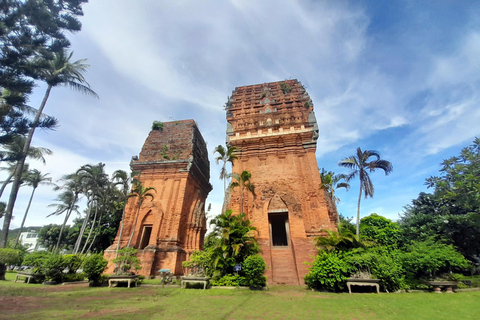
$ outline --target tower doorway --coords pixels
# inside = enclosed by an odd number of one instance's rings
[[[271,245],[275,247],[285,247],[289,246],[289,229],[288,216],[288,212],[270,212],[269,215],[270,237],[271,241]]]

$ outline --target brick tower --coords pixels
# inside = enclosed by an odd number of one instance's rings
[[[244,212],[260,233],[257,238],[261,247],[261,253],[267,264],[267,277],[270,284],[303,284],[307,268],[303,262],[312,260],[310,256],[316,253],[312,240],[321,234],[320,229],[336,230],[336,212],[328,207],[324,192],[320,187],[321,181],[315,154],[318,129],[312,102],[301,83],[296,80],[285,81],[238,87],[233,92],[226,105],[227,115],[227,143],[238,148],[238,159],[233,164],[233,172],[240,173],[245,170],[251,172],[256,195],[256,199],[250,194],[246,194],[244,202]],[[231,191],[229,206],[237,213],[240,208],[240,191],[237,187]]]
[[[145,276],[152,276],[158,274],[158,269],[170,269],[177,275],[183,274],[182,264],[194,250],[202,249],[206,229],[205,200],[212,188],[209,182],[209,165],[208,154],[205,142],[197,126],[193,120],[165,122],[161,130],[151,130],[138,157],[132,157],[131,169],[140,172],[139,179],[144,187],[154,187],[156,191],[152,201],[147,197],[141,208],[131,245],[138,249],[138,256],[142,262],[142,268],[139,273]],[[113,244],[105,252],[105,258],[110,262],[105,273],[113,273],[114,266],[111,261],[115,256],[115,252],[119,240],[121,249],[126,246],[133,228],[137,211],[137,197],[131,197],[128,202],[125,211],[125,223],[121,239],[119,239],[120,230]]]

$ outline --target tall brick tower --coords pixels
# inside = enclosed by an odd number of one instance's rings
[[[259,231],[258,240],[261,246],[263,256],[267,264],[267,277],[270,284],[303,284],[307,268],[303,262],[312,260],[310,255],[317,254],[312,241],[317,236],[321,235],[320,230],[325,229],[336,230],[336,213],[329,209],[324,193],[320,188],[321,181],[315,154],[318,129],[312,102],[304,87],[296,79],[277,82],[238,87],[234,90],[226,105],[227,115],[227,143],[238,148],[238,158],[233,165],[233,172],[240,173],[245,170],[252,173],[252,182],[256,188],[256,198],[249,194],[244,199],[244,211],[253,224]],[[240,189],[232,190],[229,206],[237,213],[240,208]]]
[[[206,144],[197,126],[193,120],[165,122],[161,130],[151,130],[138,157],[132,157],[131,169],[140,172],[139,180],[146,187],[152,187],[156,190],[152,202],[148,197],[141,208],[131,244],[138,249],[138,256],[142,262],[141,275],[150,276],[157,274],[159,269],[170,269],[177,275],[183,275],[182,262],[186,260],[193,251],[202,248],[206,229],[205,200],[212,188],[209,182],[210,169]],[[105,252],[105,258],[110,262],[105,273],[113,273],[113,265],[111,261],[115,256],[115,252],[119,240],[121,248],[126,246],[130,237],[134,224],[137,211],[137,197],[131,197],[128,202],[125,211],[125,219],[121,240],[118,232],[114,243]]]

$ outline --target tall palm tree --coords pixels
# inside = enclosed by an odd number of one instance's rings
[[[222,209],[222,213],[225,212],[226,205],[227,199],[227,179],[229,178],[229,174],[227,168],[227,164],[229,163],[233,164],[234,159],[235,160],[239,158],[235,154],[237,148],[233,146],[227,146],[227,148],[223,147],[222,145],[218,145],[214,150],[214,154],[218,152],[218,155],[215,159],[217,165],[221,160],[223,163],[220,173],[220,179],[224,181],[224,199]]]
[[[38,63],[45,66],[39,75],[39,79],[47,83],[47,88],[44,97],[32,123],[25,142],[21,157],[16,168],[14,178],[4,220],[2,239],[0,239],[0,247],[5,247],[7,242],[9,229],[13,210],[20,185],[22,172],[25,161],[35,130],[39,123],[51,91],[53,87],[62,86],[67,86],[82,93],[98,97],[98,96],[90,87],[83,75],[86,71],[88,67],[84,59],[71,62],[73,52],[69,54],[64,50],[55,53],[53,59],[49,60],[44,60]]]
[[[121,198],[123,203],[121,223],[116,251],[115,258],[119,257],[118,256],[118,251],[120,248],[120,242],[122,237],[125,217],[125,208],[129,198],[133,196],[130,192],[132,183],[138,183],[137,179],[140,173],[135,171],[132,171],[129,176],[124,170],[116,170],[113,174],[113,180],[116,181],[116,184],[121,186]]]
[[[60,203],[50,205],[47,207],[56,207],[56,211],[46,216],[49,217],[55,215],[60,215],[65,213],[64,221],[60,229],[59,234],[56,245],[55,244],[54,251],[59,250],[63,232],[67,222],[72,212],[79,213],[79,207],[76,203],[78,202],[78,194],[71,190],[67,189],[57,196],[56,200]]]
[[[6,187],[11,181],[16,171],[19,161],[22,157],[22,153],[26,138],[22,136],[17,135],[12,137],[12,141],[4,146],[4,150],[0,151],[0,161],[8,163],[8,167],[0,168],[0,170],[5,170],[9,172],[6,180],[2,182],[2,186],[0,188],[0,197],[1,197]],[[35,147],[31,146],[28,151],[27,157],[31,159],[40,160],[45,164],[45,160],[44,155],[50,155],[53,153],[50,149],[39,147]]]
[[[359,177],[360,185],[357,209],[356,232],[357,241],[359,238],[360,210],[360,205],[362,193],[363,191],[365,198],[374,196],[374,187],[369,175],[369,172],[373,172],[377,169],[380,169],[384,171],[386,176],[393,171],[393,166],[389,161],[380,159],[380,154],[374,150],[368,150],[362,151],[361,148],[357,148],[357,154],[344,159],[338,163],[340,166],[348,168],[352,170],[347,179],[349,181],[354,178]],[[370,157],[374,157],[375,158],[369,162]]]
[[[244,192],[245,190],[249,192],[255,197],[256,197],[255,191],[255,187],[251,181],[251,173],[248,171],[243,171],[240,175],[236,173],[233,173],[232,176],[236,181],[235,181],[230,184],[230,188],[232,189],[236,187],[240,187],[241,189],[240,213],[243,213],[244,199]]]
[[[14,248],[16,248],[19,241],[20,235],[21,234],[32,202],[35,191],[39,185],[52,185],[52,181],[51,177],[47,177],[50,173],[42,174],[38,169],[33,169],[27,173],[25,180],[25,184],[32,187],[32,191],[25,213],[21,224],[20,229],[15,242]]]
[[[133,197],[137,197],[137,210],[134,225],[132,230],[130,236],[127,246],[128,247],[130,247],[138,220],[139,215],[141,207],[146,198],[151,198],[152,201],[154,198],[153,194],[149,192],[152,191],[156,192],[155,188],[151,187],[149,187],[145,188],[141,183],[142,182],[136,182],[135,184],[134,182],[134,187],[131,193]]]
[[[63,176],[64,177],[59,180],[64,182],[63,186],[56,186],[54,189],[55,191],[64,190],[56,199],[61,202],[58,204],[48,205],[53,207],[57,207],[57,210],[51,214],[47,216],[58,215],[65,213],[65,218],[60,230],[59,236],[54,250],[57,250],[59,247],[64,229],[70,217],[72,212],[79,213],[79,207],[77,203],[79,199],[79,196],[83,189],[82,183],[80,180],[80,176],[74,173]]]
[[[74,249],[74,253],[78,253],[82,241],[83,235],[90,220],[92,209],[95,211],[93,220],[90,227],[90,230],[83,248],[82,252],[84,251],[93,231],[97,219],[99,206],[98,206],[101,191],[108,183],[108,176],[104,170],[105,164],[100,163],[96,165],[92,165],[88,164],[81,167],[77,172],[80,177],[80,181],[84,187],[83,191],[86,195],[88,200],[87,202],[88,206],[87,210],[87,214],[83,223]]]
[[[323,189],[327,197],[327,203],[332,206],[332,210],[336,213],[337,221],[337,227],[340,222],[340,216],[337,209],[337,205],[340,201],[340,198],[335,195],[335,190],[340,188],[344,188],[348,191],[351,185],[345,180],[349,177],[345,174],[334,174],[332,171],[326,172],[323,167],[320,172],[321,182],[320,189]]]

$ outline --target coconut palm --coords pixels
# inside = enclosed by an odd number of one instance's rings
[[[56,199],[59,203],[50,205],[47,207],[56,207],[56,211],[46,216],[49,217],[55,215],[60,215],[65,214],[64,221],[60,229],[58,238],[54,250],[59,250],[63,232],[65,228],[67,222],[72,212],[79,213],[79,207],[76,203],[78,202],[78,194],[71,190],[66,190],[59,194]]]
[[[384,171],[386,176],[393,171],[393,166],[389,161],[380,159],[380,155],[377,151],[369,150],[362,151],[361,148],[357,148],[357,154],[344,159],[338,163],[340,166],[348,168],[352,170],[347,179],[349,181],[354,178],[359,177],[360,185],[357,209],[356,232],[357,241],[359,238],[360,208],[361,197],[363,191],[365,198],[374,196],[374,187],[369,175],[369,172],[373,172],[377,169],[380,169]],[[374,157],[375,158],[369,162],[370,157]]]
[[[218,165],[221,160],[223,163],[220,173],[220,179],[224,181],[224,199],[222,209],[222,213],[225,212],[226,203],[227,201],[227,188],[226,186],[229,175],[227,169],[227,164],[229,163],[233,164],[234,160],[238,159],[235,153],[237,150],[237,148],[233,146],[227,146],[227,148],[223,147],[222,145],[218,145],[214,150],[214,154],[218,152],[218,156],[214,159]]]
[[[16,241],[14,247],[16,248],[26,220],[34,195],[35,191],[39,185],[53,185],[51,177],[48,177],[49,173],[43,174],[37,169],[32,169],[34,170],[29,171],[26,176],[24,180],[25,184],[32,187],[32,192],[25,212]]]
[[[151,198],[152,201],[154,198],[153,194],[149,192],[152,191],[156,192],[155,188],[151,187],[144,187],[141,182],[137,181],[138,182],[134,183],[134,187],[131,193],[132,198],[133,197],[137,197],[137,210],[133,227],[131,231],[130,237],[127,246],[129,248],[136,228],[141,207],[146,198]]]
[[[6,187],[11,181],[14,175],[20,159],[21,159],[22,153],[26,138],[22,136],[17,135],[12,138],[12,141],[4,146],[4,150],[0,151],[0,161],[8,163],[8,167],[0,168],[0,170],[8,171],[8,175],[0,188],[0,197],[1,197]],[[31,146],[28,151],[27,157],[31,159],[40,160],[45,163],[44,155],[51,155],[52,151],[46,148],[36,147]]]
[[[82,241],[83,235],[90,220],[92,209],[95,211],[93,220],[91,224],[89,233],[82,249],[82,254],[86,247],[86,246],[92,234],[98,215],[100,195],[102,190],[108,183],[108,176],[104,170],[105,164],[101,163],[93,165],[88,164],[81,167],[76,173],[79,177],[80,182],[84,187],[83,193],[87,195],[87,213],[74,248],[74,254],[78,252]]]
[[[123,203],[121,223],[118,240],[115,257],[116,259],[118,256],[118,252],[120,248],[120,242],[122,237],[125,217],[125,208],[128,200],[132,195],[130,192],[132,183],[138,183],[137,179],[140,173],[138,172],[132,171],[129,176],[124,170],[118,170],[113,173],[113,180],[116,181],[116,184],[121,186],[121,198]]]
[[[243,213],[244,199],[244,194],[245,190],[249,192],[255,197],[256,197],[255,190],[255,186],[252,184],[251,179],[251,173],[247,171],[243,171],[240,175],[236,173],[233,173],[232,176],[236,181],[235,181],[230,184],[230,188],[232,189],[236,187],[240,187],[241,189],[240,213]]]
[[[14,178],[4,220],[3,231],[3,236],[0,243],[1,246],[5,247],[8,239],[8,232],[12,216],[13,209],[17,196],[20,185],[23,168],[28,151],[36,128],[39,124],[46,104],[53,87],[62,86],[67,86],[82,93],[98,97],[96,93],[90,88],[83,75],[86,71],[88,67],[84,60],[78,60],[74,62],[70,61],[74,52],[69,54],[63,50],[55,53],[53,59],[49,60],[45,60],[38,61],[38,65],[44,66],[39,73],[39,79],[47,83],[47,87],[46,92],[38,109],[27,136],[18,165],[15,171]]]

